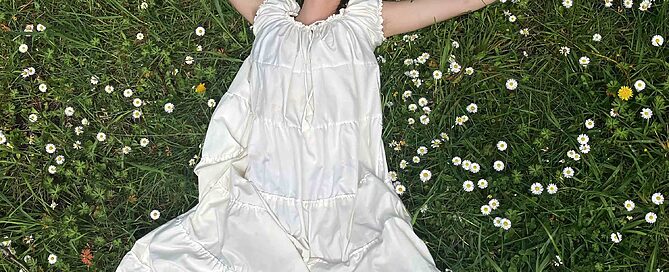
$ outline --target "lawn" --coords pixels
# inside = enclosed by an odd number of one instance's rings
[[[544,0],[510,0],[415,31],[393,36],[376,49],[382,76],[381,98],[384,104],[384,139],[388,163],[397,192],[411,214],[414,231],[425,241],[441,271],[669,271],[669,216],[665,199],[669,194],[669,44],[669,1]],[[193,173],[211,114],[234,77],[254,38],[248,23],[224,0],[68,1],[0,0],[0,239],[1,271],[112,271],[135,240],[197,204],[197,178]]]

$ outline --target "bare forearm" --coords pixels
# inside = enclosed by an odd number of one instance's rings
[[[407,0],[400,1],[384,1],[383,6],[382,15],[384,19],[384,35],[387,37],[397,34],[403,33],[420,29],[439,22],[467,13],[474,11],[496,2],[498,0]]]

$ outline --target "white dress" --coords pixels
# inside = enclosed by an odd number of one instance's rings
[[[250,55],[244,61],[229,88],[216,107],[205,135],[201,159],[194,170],[198,178],[199,199],[197,205],[140,238],[123,258],[116,271],[209,271],[260,272],[356,271],[363,272],[438,271],[425,243],[413,232],[410,216],[390,182],[382,138],[382,109],[380,91],[380,73],[374,49],[384,41],[380,0],[350,0],[347,6],[326,19],[307,25],[294,19],[301,7],[295,0],[265,0],[257,11],[252,28],[255,38]]]

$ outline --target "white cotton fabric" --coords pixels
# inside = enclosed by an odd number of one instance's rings
[[[380,0],[350,0],[347,7],[325,19],[306,26],[293,18],[301,8],[295,0],[265,0],[257,11],[252,28],[255,38],[251,53],[244,61],[229,88],[216,107],[206,133],[201,158],[194,171],[198,177],[199,202],[196,206],[141,237],[123,258],[116,271],[173,271],[296,272],[319,271],[348,272],[438,271],[426,245],[413,231],[410,216],[390,182],[382,138],[382,105],[380,95],[379,67],[373,50],[384,41]]]

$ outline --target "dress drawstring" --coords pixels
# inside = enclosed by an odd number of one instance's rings
[[[301,131],[304,133],[307,129],[311,127],[311,122],[313,118],[315,109],[313,105],[312,99],[314,91],[313,84],[313,74],[311,68],[311,47],[313,40],[313,31],[309,31],[308,34],[309,41],[306,52],[304,50],[305,57],[304,57],[307,67],[305,71],[309,74],[309,80],[305,75],[305,85],[309,92],[307,96],[307,100],[304,107],[300,124]],[[305,121],[307,114],[307,108],[311,106],[311,117],[306,124]]]

